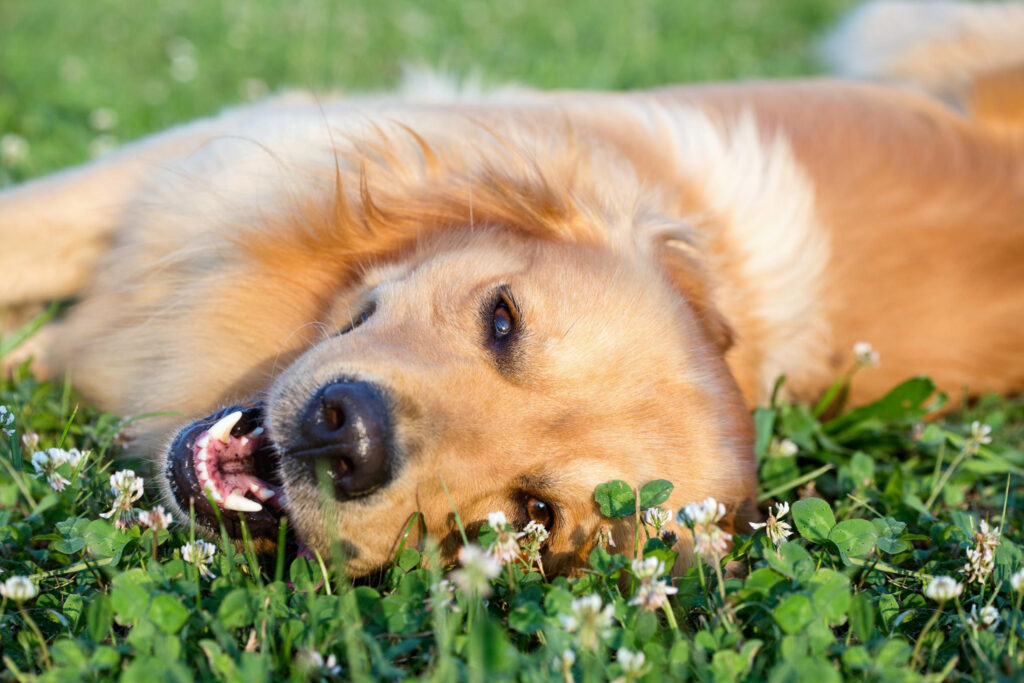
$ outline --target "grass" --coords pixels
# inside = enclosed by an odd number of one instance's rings
[[[672,560],[671,544],[641,523],[636,542],[653,561],[655,577],[600,549],[582,577],[547,580],[523,562],[481,582],[461,574],[462,587],[450,591],[432,548],[403,548],[385,576],[353,587],[320,558],[260,558],[223,542],[215,545],[207,577],[181,550],[195,539],[187,519],[163,532],[131,523],[123,530],[101,516],[113,503],[108,477],[131,463],[115,462],[118,419],[80,404],[68,384],[36,381],[26,367],[0,384],[0,403],[13,414],[10,437],[0,432],[0,581],[29,576],[38,596],[0,601],[1,680],[241,680],[380,679],[663,680],[977,680],[1014,679],[1023,668],[1021,599],[1009,578],[1024,567],[1021,550],[1024,401],[988,397],[927,426],[921,420],[939,398],[925,378],[910,379],[877,404],[853,411],[780,403],[755,410],[762,502],[788,502],[793,534],[776,548],[763,531],[740,530],[728,556],[702,563],[671,583],[677,592],[650,611],[636,597],[668,586],[656,564]],[[794,0],[778,3],[640,0],[628,3],[522,0],[420,4],[390,0],[362,6],[314,1],[242,3],[96,1],[88,3],[0,0],[0,184],[23,180],[87,159],[93,152],[282,86],[370,89],[393,85],[404,61],[443,64],[460,74],[477,68],[487,81],[517,80],[544,87],[638,87],[674,81],[814,73],[813,40],[847,3]],[[939,603],[923,593],[933,576],[947,575],[963,582],[967,551],[978,547],[981,520],[1002,531],[988,571],[955,598]],[[594,494],[608,517],[633,516],[663,500],[669,482],[610,482]],[[60,464],[55,472],[70,483],[57,492],[33,468],[32,453],[49,448],[89,450],[80,468]],[[970,625],[970,613],[991,606],[1000,617],[993,630]],[[477,540],[486,546],[505,531],[497,520]],[[130,505],[149,511],[156,502],[151,491]],[[992,428],[991,443],[982,444],[981,424]],[[0,345],[5,353],[19,337],[10,334]],[[677,533],[714,533],[707,525]],[[722,572],[725,561],[743,576]]]

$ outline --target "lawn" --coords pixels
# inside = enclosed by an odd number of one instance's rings
[[[140,495],[133,478],[111,475],[130,467],[145,478],[144,464],[117,460],[116,434],[123,416],[104,415],[81,403],[66,382],[38,382],[27,367],[0,383],[0,620],[1,680],[243,681],[419,678],[427,680],[718,680],[1015,680],[1023,669],[1021,549],[1024,401],[985,397],[940,420],[922,421],[943,399],[925,378],[910,378],[877,404],[855,410],[778,402],[755,410],[763,510],[790,507],[779,528],[740,530],[726,555],[715,554],[714,508],[692,510],[677,530],[709,541],[708,559],[669,583],[661,569],[673,556],[652,512],[637,531],[646,565],[596,549],[583,576],[545,580],[527,559],[512,560],[495,576],[484,560],[446,578],[432,548],[403,548],[386,574],[352,586],[319,557],[261,557],[227,543],[200,544],[186,519],[162,530],[152,487]],[[83,161],[138,136],[283,88],[370,90],[394,86],[405,63],[434,65],[496,83],[515,81],[541,87],[631,88],[681,81],[817,74],[813,42],[849,2],[804,0],[777,1],[645,0],[615,3],[534,0],[343,3],[309,0],[262,2],[0,0],[0,187]],[[611,482],[594,493],[606,516],[629,516],[663,502],[671,482]],[[499,545],[510,531],[496,518],[477,540],[484,547]],[[872,368],[852,368],[851,381]]]

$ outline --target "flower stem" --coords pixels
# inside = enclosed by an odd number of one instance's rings
[[[940,603],[938,608],[926,624],[917,640],[912,654],[911,663],[912,667],[916,669],[918,665],[919,652],[926,636],[930,630],[937,622],[943,611],[944,603]]]
[[[1013,617],[1009,632],[1008,655],[1011,659],[1015,653],[1015,647],[1017,639],[1017,626],[1021,612],[1022,595],[1018,593],[1014,605]]]
[[[43,656],[43,663],[45,668],[49,668],[50,664],[50,654],[44,637],[37,625],[27,612],[21,603],[18,606],[24,621],[25,621],[36,636],[40,644]]]
[[[667,600],[663,603],[662,608],[666,616],[666,618],[675,635],[676,639],[678,639],[680,635],[679,627],[676,619],[670,601]]]

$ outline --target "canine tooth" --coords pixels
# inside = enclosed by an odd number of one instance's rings
[[[209,429],[208,433],[210,437],[215,438],[226,444],[230,443],[230,433],[235,424],[242,418],[242,411],[236,411],[222,418]]]
[[[234,489],[224,500],[220,507],[227,509],[242,512],[258,512],[262,510],[262,505],[259,503],[246,498]]]
[[[253,490],[254,494],[262,500],[265,501],[269,500],[274,497],[277,493],[273,490],[268,488],[259,487],[258,490]]]
[[[248,436],[253,438],[258,436],[264,433],[265,429],[261,426],[262,427],[258,427],[251,432],[250,432]]]

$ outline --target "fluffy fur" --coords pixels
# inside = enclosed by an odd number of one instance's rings
[[[389,97],[322,100],[293,95],[169,131],[88,166],[6,191],[0,198],[0,305],[21,306],[54,297],[78,296],[81,302],[36,345],[41,367],[68,372],[91,401],[122,414],[175,410],[182,416],[137,422],[133,447],[162,463],[170,434],[226,404],[264,395],[268,433],[279,448],[289,516],[302,541],[324,551],[331,537],[345,541],[353,575],[386,564],[398,535],[416,512],[450,556],[457,545],[452,502],[471,526],[497,508],[523,523],[522,496],[542,498],[557,511],[545,563],[568,572],[586,556],[601,520],[592,499],[595,485],[616,477],[638,485],[659,477],[676,482],[672,508],[710,495],[728,504],[728,529],[753,519],[755,490],[749,406],[765,399],[779,374],[792,398],[815,399],[851,361],[854,342],[867,339],[882,353],[882,366],[858,376],[851,399],[862,403],[911,374],[927,373],[949,392],[1015,392],[1024,384],[1024,140],[1010,112],[1017,103],[1001,78],[978,76],[973,101],[989,101],[970,118],[925,96],[867,84],[821,81],[703,86],[618,94],[505,92],[499,97],[436,103]],[[401,464],[393,481],[368,497],[322,504],[315,486],[286,459],[298,416],[318,387],[340,376],[370,380],[388,391]],[[513,355],[497,361],[484,347],[480,309],[497,285],[510,287],[520,305],[522,332]],[[365,325],[339,335],[371,299],[377,308]],[[924,48],[912,33],[905,50]],[[617,526],[622,548],[631,531]]]

